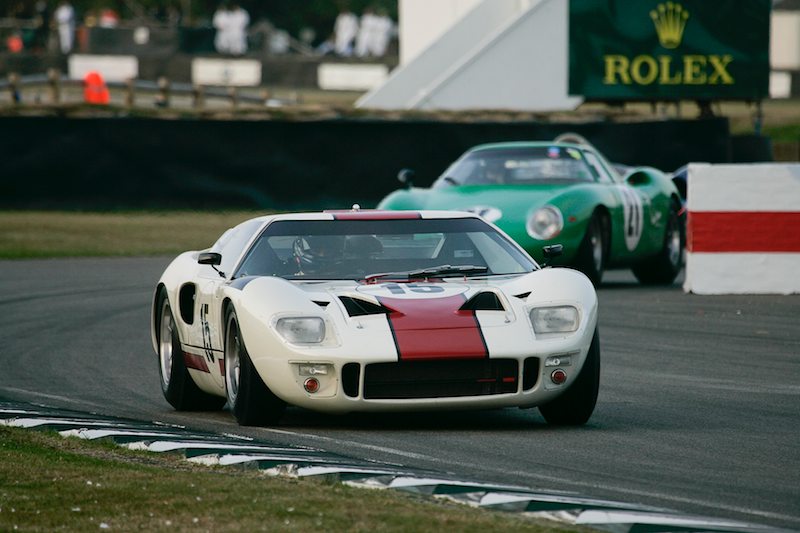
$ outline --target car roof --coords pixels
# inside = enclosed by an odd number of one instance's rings
[[[511,142],[488,143],[475,146],[469,149],[468,152],[473,152],[487,150],[492,150],[516,148],[558,147],[569,148],[591,149],[591,146],[583,144],[563,142],[543,141],[515,141]]]
[[[480,218],[476,214],[462,211],[432,210],[424,210],[404,211],[364,209],[354,208],[355,209],[332,210],[317,212],[282,213],[257,217],[250,220],[259,220],[264,223],[269,223],[281,220],[330,220],[390,220],[413,219],[435,219],[458,218]]]

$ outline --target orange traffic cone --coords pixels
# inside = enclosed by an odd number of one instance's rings
[[[85,102],[90,104],[105,105],[109,104],[110,98],[109,91],[104,80],[100,74],[95,71],[90,71],[84,78],[84,98]]]

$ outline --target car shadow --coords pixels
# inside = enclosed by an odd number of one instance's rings
[[[591,419],[585,426],[573,427],[561,427],[549,425],[536,409],[522,409],[514,408],[482,410],[422,412],[364,413],[352,413],[341,415],[324,414],[298,408],[288,408],[280,427],[287,429],[295,429],[303,427],[324,428],[334,428],[338,430],[368,430],[397,431],[420,430],[488,432],[503,431],[517,432],[521,431],[540,430],[593,428]]]

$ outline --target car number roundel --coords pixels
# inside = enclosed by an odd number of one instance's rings
[[[620,186],[619,189],[622,200],[623,208],[623,212],[624,234],[626,246],[629,251],[635,250],[642,236],[644,220],[644,212],[642,199],[632,188],[625,186]]]
[[[490,206],[474,206],[463,209],[464,211],[476,214],[489,222],[493,223],[501,219],[503,215],[502,211],[498,208]]]
[[[425,283],[395,283],[390,282],[371,285],[366,285],[358,287],[356,291],[379,298],[414,299],[447,298],[466,292],[467,287],[456,285],[452,285]]]

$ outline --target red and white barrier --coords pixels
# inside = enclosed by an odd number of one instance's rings
[[[800,293],[800,164],[733,164],[715,165],[694,163],[689,165],[687,194],[688,203],[686,271],[684,291],[700,294],[781,294]]]

